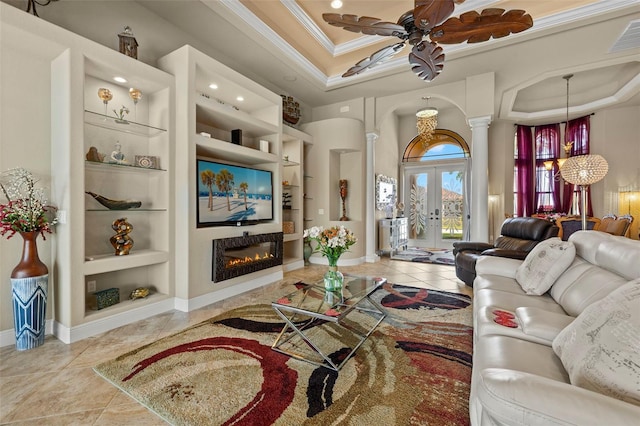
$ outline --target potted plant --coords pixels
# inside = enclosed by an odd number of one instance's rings
[[[39,234],[45,239],[45,234],[52,232],[52,226],[57,222],[51,215],[56,209],[48,204],[42,188],[36,188],[37,181],[30,172],[22,168],[14,168],[0,174],[0,188],[6,200],[6,204],[0,204],[0,235],[11,239],[17,232],[23,239],[23,248],[21,260],[13,270],[11,276],[15,331],[16,335],[16,348],[20,351],[40,346],[44,341],[46,304],[48,287],[48,269],[38,256],[36,239]]]

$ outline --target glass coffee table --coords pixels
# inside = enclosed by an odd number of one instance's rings
[[[299,283],[297,290],[273,302],[272,306],[279,316],[285,321],[285,325],[273,344],[271,349],[301,360],[337,371],[344,365],[384,319],[388,315],[383,307],[370,298],[371,294],[387,281],[383,278],[362,277],[346,275],[342,290],[326,291],[322,280],[312,284]],[[346,330],[354,337],[352,346],[344,349],[339,357],[332,356],[325,347],[335,333],[324,333],[321,339],[312,331],[331,322],[340,327],[342,331]],[[373,325],[346,319],[355,312],[365,313]],[[317,360],[309,356],[309,351],[296,350],[296,345],[291,343],[292,339],[304,342],[303,349],[311,349],[311,354],[318,355]]]

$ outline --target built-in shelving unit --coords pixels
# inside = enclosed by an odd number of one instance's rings
[[[283,210],[283,223],[289,222],[288,229],[293,232],[284,234],[284,243],[285,267],[292,269],[302,266],[299,262],[303,261],[302,235],[306,225],[304,218],[306,190],[304,174],[304,145],[312,143],[311,136],[289,126],[283,125],[283,159],[282,163],[283,169],[283,193],[290,193],[290,208]]]
[[[56,335],[67,343],[172,309],[174,292],[174,251],[173,236],[174,218],[173,165],[174,133],[173,128],[174,80],[171,75],[105,47],[83,39],[52,61],[52,133],[53,137],[52,166],[56,201],[66,220],[56,228],[57,254],[57,294]],[[115,234],[114,221],[123,218],[133,227],[129,235],[134,244],[128,254],[118,255],[110,240]],[[85,192],[91,192],[113,200],[140,201],[141,207],[125,210],[112,210],[99,203]],[[120,297],[120,302],[99,310],[95,308],[95,292],[117,287]],[[130,292],[139,287],[150,288],[151,295],[134,303],[128,300]],[[128,93],[133,86],[142,92],[142,97],[135,105]],[[112,97],[105,103],[98,95],[98,89],[108,89]],[[122,117],[116,116],[121,107],[130,110]],[[113,80],[116,75],[128,81],[122,84]]]
[[[176,190],[178,207],[176,216],[176,308],[190,310],[269,282],[282,278],[283,274],[280,266],[217,282],[212,281],[212,240],[264,233],[282,232],[283,213],[281,208],[282,190],[282,101],[281,97],[190,46],[185,46],[159,59],[159,66],[176,77],[176,139],[181,142],[176,145]],[[273,220],[241,226],[225,226],[197,227],[196,218],[199,194],[196,159],[205,159],[237,166],[243,166],[270,171],[273,178]],[[267,145],[268,151],[260,150]]]

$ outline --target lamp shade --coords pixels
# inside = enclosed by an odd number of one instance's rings
[[[581,155],[568,158],[562,166],[560,170],[563,179],[571,184],[585,186],[593,184],[599,181],[605,177],[608,171],[608,163],[601,155]]]

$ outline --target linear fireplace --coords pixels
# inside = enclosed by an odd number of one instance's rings
[[[283,232],[277,232],[267,234],[245,235],[241,237],[226,238],[213,240],[212,282],[219,282],[282,264],[283,258]]]

